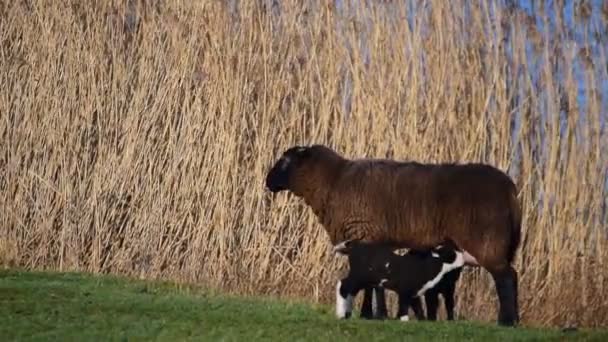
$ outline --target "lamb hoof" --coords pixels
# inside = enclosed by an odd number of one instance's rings
[[[360,315],[361,320],[362,319],[369,320],[385,320],[389,317],[385,316],[376,316]]]
[[[371,313],[363,312],[360,314],[360,318],[362,319],[366,319],[369,320],[374,319],[373,314]]]
[[[347,319],[351,318],[352,314],[351,312],[346,312],[342,313],[339,313],[336,315],[338,319]]]
[[[389,317],[385,314],[379,314],[375,316],[374,319],[379,320],[384,320],[388,318]]]

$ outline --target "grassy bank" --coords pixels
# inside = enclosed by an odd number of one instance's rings
[[[460,322],[412,322],[404,323],[397,321],[372,322],[358,319],[339,321],[334,318],[332,308],[324,305],[316,306],[275,300],[225,296],[199,289],[171,284],[136,281],[104,276],[94,276],[72,273],[52,273],[0,271],[0,337],[1,341],[58,340],[65,341],[118,340],[123,341],[148,340],[176,341],[183,340],[243,341],[249,339],[256,340],[364,341],[375,340],[480,340],[528,340],[570,338],[593,340],[608,339],[608,332],[591,331],[562,333],[556,330],[520,328],[516,329],[502,328],[487,324]]]

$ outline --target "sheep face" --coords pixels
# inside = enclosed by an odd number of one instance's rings
[[[274,193],[286,190],[293,190],[290,186],[291,180],[293,177],[295,169],[296,170],[302,165],[304,161],[310,157],[310,152],[307,147],[295,146],[286,150],[281,157],[273,166],[268,173],[266,179],[266,186],[270,191]]]

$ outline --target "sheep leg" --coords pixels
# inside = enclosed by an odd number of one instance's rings
[[[425,300],[427,311],[427,319],[431,321],[436,321],[437,319],[438,305],[438,293],[432,289],[425,293]]]
[[[519,315],[518,294],[518,275],[515,269],[511,266],[509,268],[509,272],[511,276],[512,281],[512,285],[513,295],[514,296],[513,300],[515,308],[514,313],[515,311],[515,319],[517,324],[519,321]]]
[[[446,310],[447,316],[447,320],[454,320],[454,306],[455,300],[454,302],[455,285],[452,285],[447,288],[443,294],[444,299],[444,303]]]
[[[384,288],[380,287],[366,287],[364,290],[364,296],[361,307],[361,313],[360,317],[366,319],[383,319],[387,317],[387,310],[386,305]]]
[[[409,321],[408,311],[413,297],[411,293],[403,292],[399,292],[398,296],[399,300],[398,303],[399,301],[398,307],[399,305],[398,313],[397,315],[401,321]]]
[[[499,271],[495,271],[491,273],[495,282],[496,289],[499,299],[499,305],[498,324],[504,326],[514,326],[519,322],[518,307],[518,293],[517,289],[518,285],[518,278],[516,272],[511,265]]]
[[[374,299],[373,292],[374,291],[372,287],[366,287],[364,290],[364,296],[361,307],[360,311],[361,311],[360,317],[366,319],[372,319],[374,316],[373,307],[373,303],[372,303]]]
[[[352,314],[353,300],[354,298],[361,288],[359,284],[353,279],[347,277],[338,282],[336,288],[336,316],[340,319],[345,319],[350,318]]]
[[[426,320],[424,312],[422,308],[422,302],[420,298],[421,297],[413,297],[411,301],[411,306],[414,312],[415,316],[417,320]]]
[[[387,317],[387,310],[385,296],[385,291],[383,287],[373,287],[372,292],[374,294],[372,297],[372,305],[373,317],[376,319],[383,319]]]
[[[519,283],[518,279],[518,275],[514,268],[510,266],[510,271],[512,275],[514,282],[513,288],[514,292],[514,301],[515,307],[516,321],[519,322],[519,307],[518,302],[519,304],[518,295],[518,283]]]
[[[385,291],[383,287],[366,287],[364,290],[364,296],[363,301],[361,307],[361,312],[360,317],[366,319],[383,319],[388,316],[387,311],[385,296]]]

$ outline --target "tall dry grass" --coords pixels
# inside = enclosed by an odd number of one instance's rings
[[[600,85],[607,80],[606,53],[605,35],[586,35],[574,41],[563,15],[532,17],[522,9],[497,2],[473,1],[393,2],[342,8],[319,1],[244,1],[232,7],[217,1],[170,2],[75,1],[40,1],[0,2],[0,264],[43,269],[79,270],[196,282],[237,293],[299,296],[315,301],[332,302],[334,282],[345,262],[331,254],[327,237],[308,207],[286,194],[272,200],[264,188],[265,173],[280,151],[294,144],[325,143],[350,157],[388,157],[426,161],[484,161],[511,173],[519,186],[524,210],[523,243],[517,258],[522,321],[529,325],[608,325],[608,258],[607,215],[608,142],[605,127],[608,100]],[[459,286],[457,309],[468,319],[495,321],[496,299],[492,281],[485,271],[467,269]],[[580,25],[593,28],[594,22],[578,10]],[[540,29],[553,22],[551,30]]]

